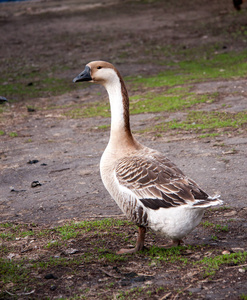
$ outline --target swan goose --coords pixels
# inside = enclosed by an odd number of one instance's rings
[[[106,88],[109,97],[111,112],[111,125],[109,142],[101,158],[100,165],[100,169],[101,177],[105,187],[116,202],[125,215],[135,223],[138,227],[138,235],[135,248],[131,249],[121,249],[117,254],[126,253],[133,253],[142,250],[144,247],[145,232],[147,227],[159,232],[172,239],[173,243],[172,246],[178,245],[182,242],[182,238],[190,232],[200,223],[205,209],[212,206],[219,205],[223,203],[219,196],[213,197],[208,196],[194,181],[189,178],[173,163],[161,153],[155,150],[149,148],[139,143],[133,136],[131,132],[129,118],[129,100],[127,91],[123,80],[119,72],[112,64],[102,61],[94,61],[87,64],[84,70],[72,81],[76,82],[87,81],[100,84]]]

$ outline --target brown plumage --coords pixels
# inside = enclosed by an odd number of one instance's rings
[[[139,143],[133,136],[130,129],[129,116],[129,102],[128,93],[123,80],[117,69],[109,63],[100,61],[90,62],[86,67],[84,71],[75,78],[73,82],[84,81],[89,81],[101,84],[105,87],[108,93],[111,109],[111,130],[109,142],[102,156],[100,164],[100,169],[102,180],[106,188],[124,213],[130,219],[138,225],[138,235],[136,247],[133,249],[122,249],[117,253],[132,253],[143,249],[146,226],[156,230],[171,238],[176,245],[180,244],[182,238],[186,235],[198,225],[206,208],[223,203],[218,196],[212,198],[198,186],[199,185],[189,178],[173,163],[161,153],[145,146]]]

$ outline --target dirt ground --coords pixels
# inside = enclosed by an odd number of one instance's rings
[[[160,58],[156,50],[165,45],[173,45],[175,49],[220,44],[220,51],[236,51],[247,48],[247,36],[234,38],[232,32],[247,26],[246,5],[244,4],[240,13],[235,12],[231,1],[197,1],[140,1],[47,1],[13,3],[0,3],[0,33],[1,37],[0,54],[2,75],[12,72],[22,73],[24,69],[31,65],[38,72],[59,72],[52,70],[53,66],[66,65],[66,69],[60,70],[59,76],[70,81],[84,68],[85,63],[97,59],[101,59],[113,62],[124,76],[156,74],[167,67],[158,63]],[[6,135],[0,136],[0,156],[1,186],[0,205],[1,211],[0,222],[34,223],[38,226],[55,226],[71,220],[81,220],[106,217],[122,218],[122,213],[103,187],[99,173],[99,161],[110,136],[108,130],[98,130],[99,126],[109,124],[109,118],[72,119],[64,115],[64,105],[94,101],[107,98],[103,88],[96,86],[89,86],[60,95],[31,99],[20,98],[15,102],[10,102],[9,109],[0,120],[1,130],[8,132],[17,132],[16,138]],[[246,214],[247,174],[246,170],[247,146],[247,136],[246,131],[236,135],[234,131],[218,137],[200,140],[189,134],[184,137],[174,137],[168,133],[158,138],[153,134],[137,134],[139,141],[148,146],[163,152],[187,174],[195,180],[210,194],[220,194],[232,215],[224,212],[216,213],[206,216],[210,221],[227,223],[227,219],[234,217],[236,222],[226,237],[215,246],[211,240],[207,246],[220,251],[238,249],[247,250]],[[191,299],[191,292],[194,299],[240,299],[240,293],[247,295],[247,271],[239,273],[237,269],[226,269],[223,288],[220,273],[211,283],[187,279],[184,285],[175,277],[165,280],[168,293],[157,293],[147,298],[142,295],[136,296],[131,299]],[[209,90],[220,94],[219,101],[207,105],[204,110],[226,110],[238,112],[247,109],[247,78],[239,80],[217,81],[194,84],[193,91],[199,94]],[[144,127],[156,117],[168,117],[160,112],[159,114],[142,114],[130,117],[132,128],[136,130]],[[51,299],[74,296],[60,290],[48,291],[45,296]],[[200,228],[185,240],[191,244],[196,244],[198,233],[205,234]],[[154,284],[158,281],[160,286],[166,272],[159,274],[162,278],[158,279],[158,274],[162,270],[158,269],[150,280]],[[116,282],[113,287],[125,289],[136,285],[134,281],[125,286],[118,283],[118,275],[112,276]],[[181,286],[186,289],[190,284],[193,291],[178,294],[175,287]],[[28,113],[27,106],[47,108]],[[138,257],[129,261],[137,260],[139,266],[144,256]],[[87,299],[98,299],[94,294],[88,294]],[[39,291],[34,297],[41,299],[43,294]],[[33,181],[38,181],[41,185],[31,186]],[[89,287],[96,282],[88,278]],[[109,298],[116,299],[116,295],[108,294]],[[81,247],[79,242],[72,247]],[[6,77],[6,82],[14,80]],[[203,253],[209,249],[200,249]],[[186,270],[181,271],[185,277]],[[223,109],[222,102],[227,104]],[[137,265],[134,271],[138,274]],[[98,283],[99,290],[103,287]],[[171,291],[169,285],[174,286]]]

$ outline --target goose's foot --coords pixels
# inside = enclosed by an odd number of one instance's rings
[[[179,246],[185,243],[181,240],[172,240],[172,243],[166,244],[167,245],[162,245],[159,247],[166,249],[170,249],[170,248]]]
[[[121,249],[116,253],[118,254],[122,254],[135,253],[143,250],[144,248],[144,242],[145,238],[146,228],[142,226],[139,226],[138,229],[138,235],[136,244],[135,248],[129,249]]]
[[[233,4],[236,10],[240,11],[241,9],[241,4],[244,2],[241,0],[233,0]]]

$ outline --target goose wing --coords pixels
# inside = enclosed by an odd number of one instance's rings
[[[186,177],[180,169],[168,159],[161,155],[150,155],[147,157],[137,156],[125,157],[119,162],[116,168],[116,176],[120,186],[124,186],[142,202],[144,206],[156,210],[161,207],[166,208],[189,204],[192,205],[196,204],[199,200],[200,203],[206,201],[209,197],[194,181]]]

